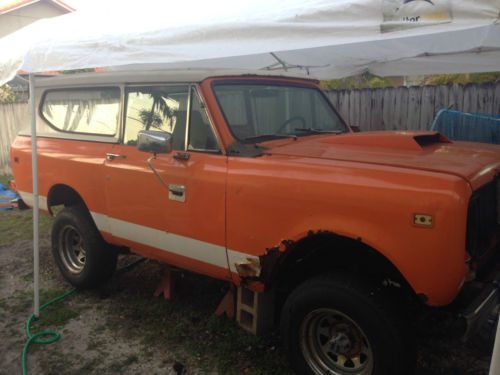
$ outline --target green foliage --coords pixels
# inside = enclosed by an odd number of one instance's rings
[[[322,87],[326,89],[341,90],[372,88],[397,87],[403,85],[403,77],[379,77],[369,73],[366,73],[361,75],[348,77],[340,79],[325,81],[321,82]],[[456,84],[460,84],[464,85],[469,83],[484,84],[484,83],[500,81],[500,72],[490,72],[486,73],[452,74],[429,75],[422,77],[421,85],[433,85]]]
[[[356,76],[347,77],[345,78],[327,81],[322,81],[322,87],[326,89],[343,90],[357,89],[370,88],[379,88],[390,87],[395,86],[394,78],[381,77],[374,75],[370,73],[364,73],[364,74]]]
[[[472,83],[481,84],[489,82],[495,82],[500,80],[500,72],[489,72],[487,73],[481,73],[459,74],[449,74],[435,75],[429,76],[424,80],[424,84],[429,85],[454,84],[453,83],[459,84],[463,84]]]
[[[16,94],[9,85],[2,85],[4,86],[0,86],[0,104],[11,103],[15,102],[19,100],[18,96]]]

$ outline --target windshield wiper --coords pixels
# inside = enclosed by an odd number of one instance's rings
[[[314,134],[341,134],[345,132],[346,131],[340,130],[328,130],[313,128],[295,128],[294,131],[305,132],[305,133]]]
[[[247,137],[242,140],[245,142],[259,142],[270,140],[285,138],[290,138],[297,139],[297,135],[283,134],[261,134],[255,136]]]

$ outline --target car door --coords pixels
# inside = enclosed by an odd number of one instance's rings
[[[225,195],[226,161],[196,89],[194,85],[156,85],[152,86],[130,86],[125,88],[125,104],[123,141],[114,147],[107,157],[106,190],[109,230],[117,243],[125,244],[140,254],[186,269],[224,279],[231,278],[228,269],[225,245]],[[152,130],[172,133],[173,139],[173,153],[153,155],[136,149],[138,130]]]

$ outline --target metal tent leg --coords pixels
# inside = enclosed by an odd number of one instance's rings
[[[32,179],[33,201],[33,239],[34,285],[34,312],[35,318],[39,316],[40,309],[39,292],[39,209],[38,174],[37,141],[36,128],[36,109],[35,86],[35,78],[33,74],[29,74],[29,89],[30,101],[31,123],[31,135],[32,157]]]

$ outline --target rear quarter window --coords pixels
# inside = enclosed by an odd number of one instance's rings
[[[114,136],[117,134],[120,114],[120,88],[109,87],[111,88],[67,89],[60,89],[47,91],[44,95],[40,109],[42,117],[47,121],[49,125],[59,131],[70,133],[89,134],[109,136]]]

